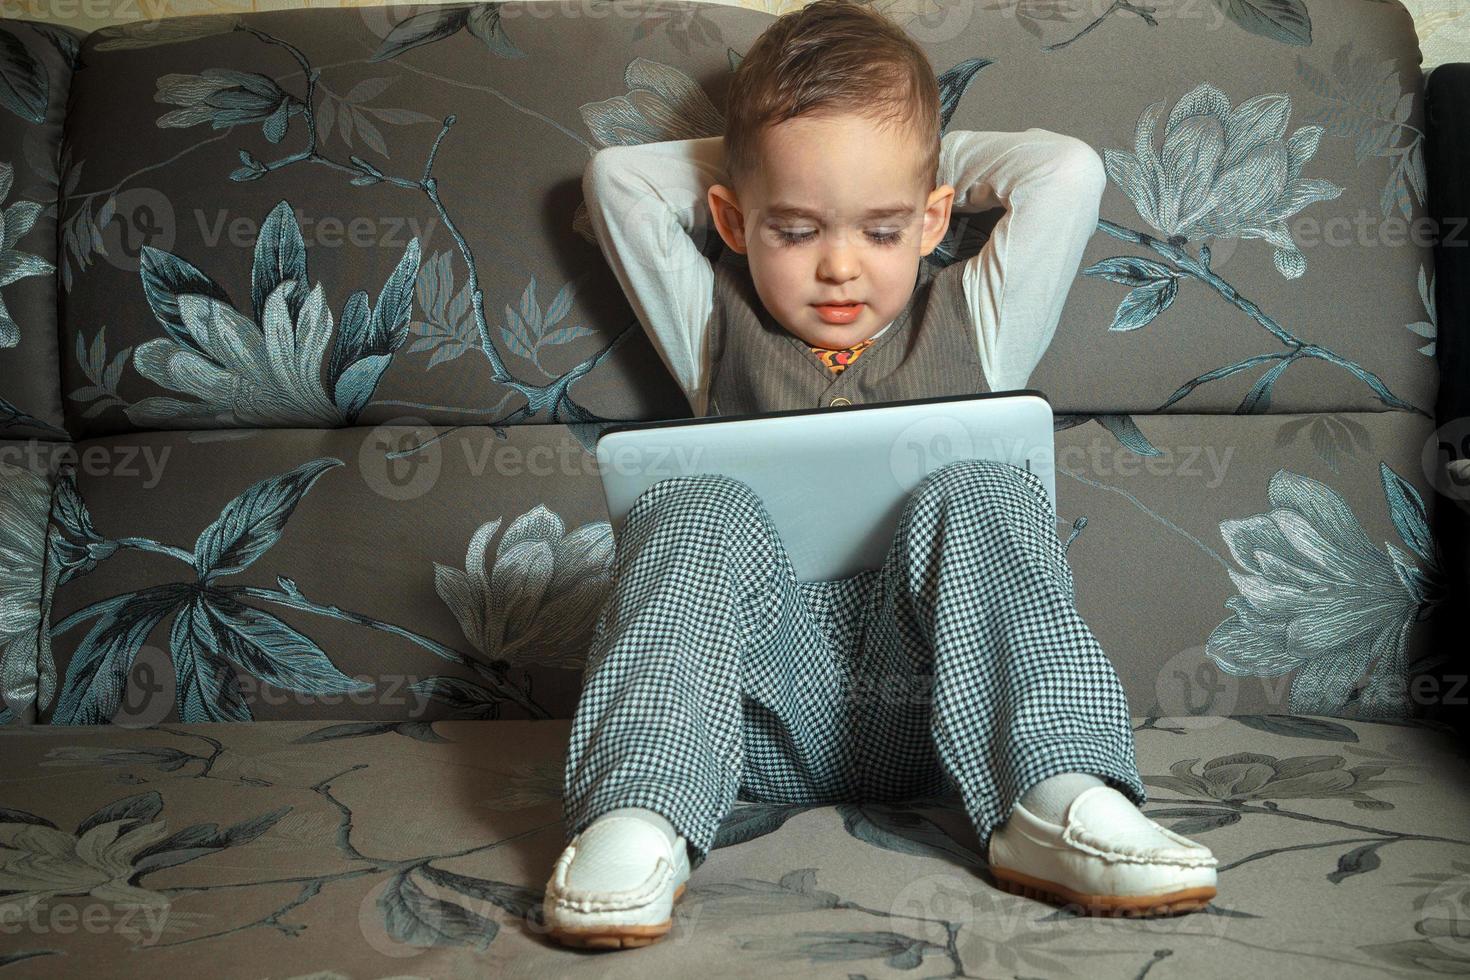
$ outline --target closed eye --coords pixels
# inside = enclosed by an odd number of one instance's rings
[[[783,245],[793,245],[802,244],[808,241],[817,233],[813,230],[807,230],[796,232],[779,229],[774,229]],[[876,244],[883,245],[897,245],[902,242],[903,232],[899,231],[867,232],[867,237]]]

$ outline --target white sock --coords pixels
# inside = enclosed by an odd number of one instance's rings
[[[616,847],[617,834],[589,833],[592,829],[607,820],[617,817],[638,819],[656,828],[667,837],[671,846],[676,844],[678,833],[664,816],[654,811],[638,807],[622,807],[607,811],[588,823],[583,830],[583,839],[567,871],[567,880],[570,887],[602,891],[618,891],[634,889],[647,879],[654,866],[645,853],[625,853]]]
[[[679,835],[670,822],[662,814],[649,809],[638,807],[622,807],[606,811],[594,819],[593,823],[606,817],[617,816],[630,816],[642,819],[656,826],[666,835],[672,847]]]
[[[1084,773],[1063,773],[1043,780],[1025,792],[1020,801],[1025,808],[1039,818],[1057,824],[1063,824],[1068,807],[1075,798],[1087,789],[1105,784],[1103,780],[1093,775]]]

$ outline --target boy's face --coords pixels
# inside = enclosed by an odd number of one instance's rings
[[[763,131],[761,165],[737,199],[734,189],[718,184],[709,189],[708,202],[717,229],[730,249],[747,256],[753,284],[766,309],[783,327],[810,345],[836,349],[852,346],[878,332],[901,313],[911,297],[921,258],[936,247],[948,228],[954,189],[949,185],[932,188],[916,174],[922,160],[910,134],[896,127],[888,128],[854,114],[792,118]],[[820,309],[835,300],[862,304],[845,314]],[[869,214],[869,210],[899,207],[899,214]]]

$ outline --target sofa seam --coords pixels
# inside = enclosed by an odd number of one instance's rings
[[[86,67],[83,57],[86,52],[88,42],[95,32],[88,32],[76,38],[77,50],[66,79],[66,92],[59,129],[56,154],[55,221],[55,263],[53,273],[53,313],[57,356],[55,378],[57,407],[62,429],[67,435],[67,441],[74,444],[75,438],[69,428],[63,364],[65,331],[63,311],[66,300],[66,292],[63,288],[62,266],[65,245],[64,224],[64,212],[66,177],[61,166],[69,144],[76,88],[75,81],[78,71]]]

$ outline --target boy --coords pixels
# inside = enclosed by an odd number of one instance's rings
[[[884,567],[834,582],[798,582],[759,498],[743,483],[713,474],[659,481],[628,513],[589,658],[569,744],[564,798],[568,841],[547,884],[543,913],[551,935],[565,944],[614,948],[650,943],[670,929],[672,906],[736,798],[789,804],[915,798],[958,789],[999,885],[1099,912],[1165,913],[1200,909],[1216,892],[1215,859],[1209,850],[1144,818],[1127,701],[1112,667],[1073,604],[1072,578],[1039,478],[1011,465],[964,459],[933,472],[911,493]],[[687,394],[696,415],[741,414],[1023,387],[1050,340],[1097,214],[1105,178],[1099,158],[1083,141],[1045,131],[939,133],[938,85],[926,56],[896,24],[852,0],[819,0],[778,19],[757,41],[732,78],[724,136],[599,150],[583,182],[597,239],[662,359]],[[945,236],[952,206],[981,211],[1002,202],[1009,207],[980,254],[934,273],[923,260]],[[693,242],[708,214],[728,250],[712,265]],[[854,686],[896,684],[918,696],[853,695]]]

